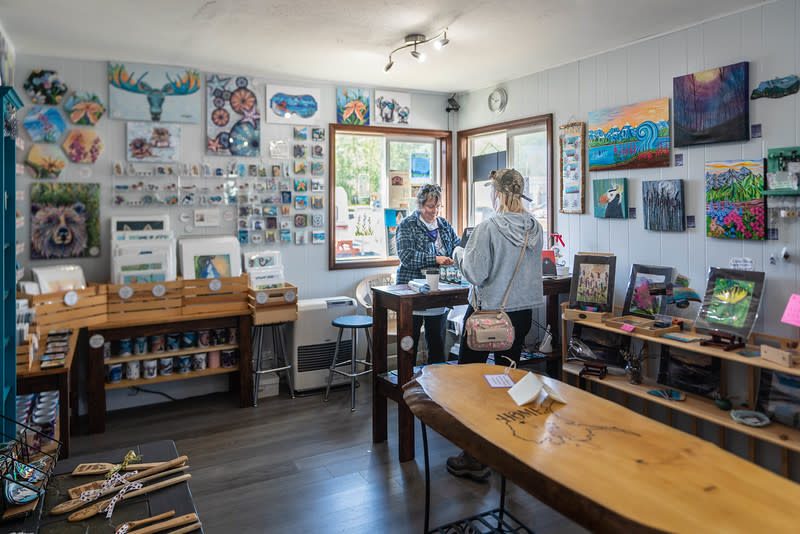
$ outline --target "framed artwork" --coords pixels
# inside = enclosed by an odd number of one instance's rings
[[[24,164],[34,178],[57,178],[67,165],[62,150],[57,145],[37,143],[32,146],[25,159]]]
[[[305,195],[296,195],[294,205],[295,209],[304,209],[308,208],[308,197]]]
[[[246,76],[233,76],[217,74],[206,74],[206,153],[212,155],[258,157],[260,153],[261,114],[254,79]]]
[[[321,244],[325,243],[325,233],[323,232],[313,232],[311,233],[312,239],[312,244]]]
[[[180,148],[181,126],[174,124],[155,124],[151,122],[127,122],[127,160],[135,162],[175,162],[179,160]]]
[[[312,128],[311,134],[312,136],[312,140],[315,141],[320,142],[324,142],[325,140],[325,129],[323,128]]]
[[[201,119],[202,96],[200,75],[198,71],[191,68],[122,62],[109,62],[108,70],[109,90],[109,109],[111,118],[127,120],[199,123]]]
[[[83,91],[73,91],[65,101],[64,108],[73,124],[88,126],[94,126],[99,120],[105,112],[105,107],[99,96],[95,93]]]
[[[30,208],[31,212],[31,259],[56,259],[80,257],[97,257],[100,253],[100,229],[99,214],[100,184],[84,183],[36,183],[31,186]]]
[[[627,178],[613,178],[611,179],[599,179],[593,180],[594,217],[599,218],[628,218],[627,187]]]
[[[104,145],[96,130],[92,129],[74,129],[69,131],[62,145],[62,147],[70,160],[76,163],[95,163],[103,149]]]
[[[112,232],[149,232],[154,231],[169,230],[169,215],[150,215],[146,216],[111,216],[111,228]]]
[[[324,222],[323,215],[321,214],[312,214],[311,219],[311,225],[314,227],[322,227],[324,226]]]
[[[675,133],[675,146],[679,147],[699,144],[749,140],[750,136],[748,87],[749,79],[749,65],[747,61],[673,78],[673,117]]]
[[[302,160],[295,160],[294,165],[294,174],[298,175],[302,175],[306,174],[306,162]]]
[[[569,307],[589,311],[609,312],[613,310],[614,287],[616,256],[610,255],[575,254],[574,260],[569,302]]]
[[[182,275],[186,279],[198,279],[241,276],[241,254],[239,240],[232,236],[209,236],[200,238],[184,238],[179,241]],[[239,230],[239,236],[244,232],[247,237],[247,230]]]
[[[685,225],[683,179],[669,180],[643,181],[642,185],[644,226],[646,230],[663,231],[685,231]]]
[[[373,123],[379,126],[408,126],[411,106],[411,97],[410,93],[393,92],[375,89],[375,93]]]
[[[586,150],[585,146],[586,138],[585,123],[579,122],[559,126],[560,160],[561,169],[560,174],[560,194],[561,200],[560,213],[584,213],[585,209],[584,191],[585,187],[585,168]]]
[[[309,183],[308,179],[304,178],[294,178],[294,190],[298,192],[307,192],[309,187]]]
[[[294,217],[294,226],[297,227],[307,227],[308,225],[308,216],[305,214],[295,214]]]
[[[311,175],[315,176],[319,176],[324,174],[324,170],[323,163],[321,162],[312,162],[311,165]]]
[[[764,188],[764,159],[755,160],[731,160],[712,162],[707,162],[705,167],[706,215],[706,226],[707,236],[720,238],[762,240],[766,238],[765,220],[766,212],[766,200],[763,194]]]
[[[765,369],[761,369],[756,409],[765,414],[774,421],[800,430],[800,377]]]
[[[710,398],[714,398],[716,394],[720,392],[721,382],[721,360],[717,358],[701,354],[671,348],[669,354],[660,358],[657,382],[666,386],[675,388],[685,392],[692,393]]]
[[[311,156],[312,158],[317,159],[323,159],[324,157],[324,145],[312,145]]]
[[[655,100],[589,112],[588,117],[589,171],[632,169],[656,167],[669,167],[670,161],[669,98]]]
[[[293,144],[293,152],[294,158],[303,158],[307,157],[307,144]]]
[[[306,244],[306,231],[295,231],[294,235],[295,237],[295,244],[298,245],[302,245]]]
[[[307,140],[308,136],[308,127],[293,127],[293,138],[296,140]]]
[[[268,84],[266,88],[268,110],[266,114],[269,123],[312,125],[320,122],[320,89],[274,85]],[[271,155],[274,159],[276,156]]]
[[[365,88],[337,88],[336,93],[337,117],[337,123],[343,124],[360,125],[370,125],[370,90]]]
[[[750,334],[756,319],[764,284],[764,273],[756,271],[745,271],[712,267],[709,271],[708,280],[702,304],[695,322],[695,328],[736,336],[746,339]]]
[[[650,288],[655,284],[659,284],[663,287],[671,283],[674,275],[674,270],[670,267],[654,266],[638,264],[633,264],[625,298],[622,315],[633,315],[646,318],[653,319],[656,314],[664,314],[667,307],[667,295],[651,295]]]
[[[280,242],[283,243],[290,243],[292,242],[291,231],[290,229],[281,229],[280,232]]]
[[[766,189],[774,189],[797,190],[800,185],[800,147],[786,147],[782,148],[768,149],[766,169]]]

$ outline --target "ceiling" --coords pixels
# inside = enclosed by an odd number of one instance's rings
[[[238,72],[280,79],[343,83],[438,92],[458,92],[486,87],[701,22],[769,2],[753,0],[359,0],[351,1],[297,0],[0,0],[0,19],[18,53],[103,60],[122,60],[191,66],[205,71]],[[406,50],[394,55],[395,66],[387,73],[382,72],[390,50],[400,46],[406,33],[435,34],[447,26],[450,44],[439,52],[425,46],[428,59],[419,65]]]

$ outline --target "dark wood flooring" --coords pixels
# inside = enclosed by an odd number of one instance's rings
[[[420,533],[423,529],[424,501],[424,470],[422,440],[417,426],[416,460],[401,464],[397,461],[396,404],[389,402],[389,442],[373,445],[371,438],[371,386],[366,380],[358,390],[356,412],[349,410],[349,388],[334,390],[328,403],[323,403],[321,393],[293,399],[282,388],[280,396],[261,400],[256,408],[238,409],[238,395],[220,394],[109,413],[105,434],[75,436],[72,443],[74,457],[148,441],[174,439],[179,453],[189,456],[192,476],[190,486],[198,512],[207,533]],[[455,478],[446,472],[445,458],[458,453],[458,448],[430,430],[432,526],[443,524],[498,506],[500,479],[494,472],[488,484]],[[507,509],[539,534],[586,532],[580,527],[511,484],[507,485]],[[97,461],[111,461],[115,459],[98,457]]]

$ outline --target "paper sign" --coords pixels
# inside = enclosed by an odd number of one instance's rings
[[[484,375],[484,377],[488,383],[492,388],[509,388],[515,385],[514,381],[506,374],[495,374],[493,375]]]
[[[508,391],[509,394],[518,405],[521,406],[534,400],[540,393],[543,385],[540,379],[532,373],[529,372]]]
[[[633,332],[635,327],[632,325],[628,324],[624,324],[619,328],[621,329],[628,332]]]
[[[782,317],[781,322],[795,326],[800,327],[800,295],[796,294],[792,294],[787,304],[786,308]]]

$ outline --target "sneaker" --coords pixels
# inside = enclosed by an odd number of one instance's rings
[[[463,450],[459,455],[448,458],[446,464],[448,472],[455,476],[471,478],[477,481],[484,481],[489,477],[490,473],[489,467],[474,458]]]

